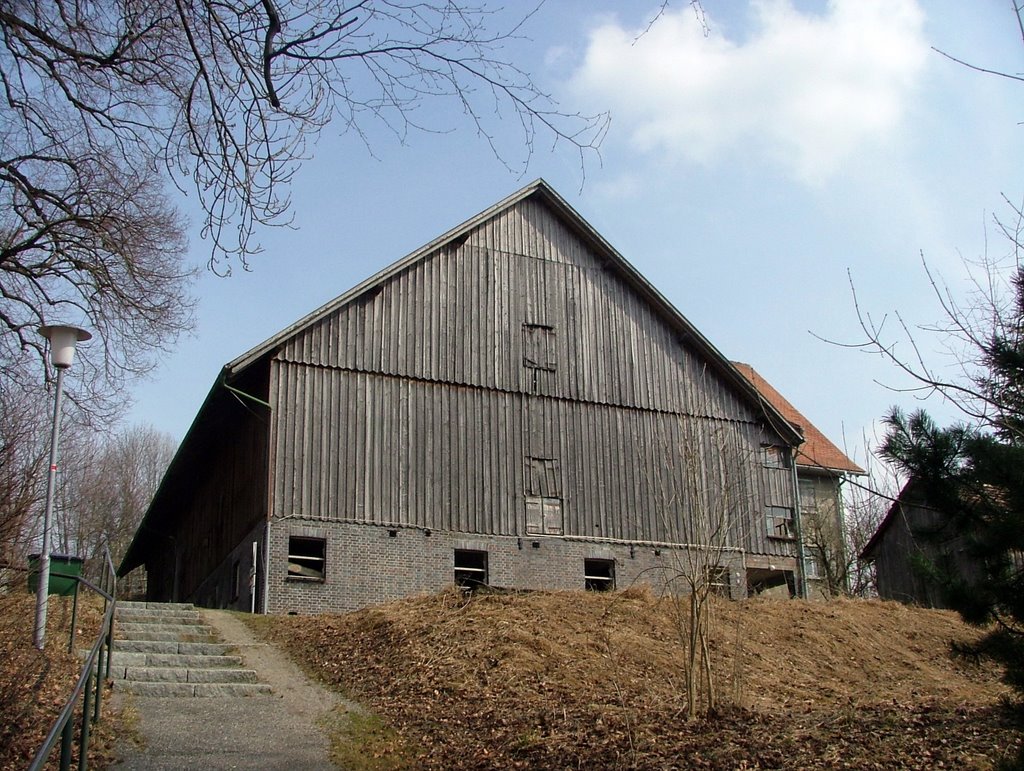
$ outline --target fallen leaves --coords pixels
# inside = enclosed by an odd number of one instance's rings
[[[405,600],[341,616],[277,618],[263,626],[274,639],[326,681],[366,703],[415,753],[414,767],[445,769],[547,768],[629,769],[902,768],[988,768],[1021,740],[1013,712],[1001,705],[1007,692],[993,666],[953,660],[948,643],[978,635],[950,614],[875,602],[810,603],[756,600],[716,604],[716,668],[720,694],[735,693],[737,702],[704,721],[688,722],[679,681],[682,651],[667,602],[638,591],[609,594],[557,593],[482,593],[467,599],[455,591]]]

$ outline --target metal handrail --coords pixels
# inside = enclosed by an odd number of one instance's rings
[[[100,580],[106,588],[94,584],[81,576],[65,576],[75,579],[75,606],[70,634],[69,648],[73,648],[79,586],[84,585],[104,598],[105,611],[100,631],[88,655],[76,685],[29,767],[29,771],[39,771],[47,761],[59,737],[61,745],[60,770],[66,771],[70,768],[75,724],[73,718],[79,697],[82,701],[79,736],[79,771],[85,771],[88,766],[88,746],[91,726],[100,720],[103,680],[109,677],[113,638],[113,623],[116,606],[116,574],[108,548],[104,546],[106,569]]]

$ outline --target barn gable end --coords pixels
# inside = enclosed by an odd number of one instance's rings
[[[706,540],[707,517],[723,520],[716,538],[733,591],[744,592],[745,554],[761,555],[758,567],[796,571],[796,495],[791,456],[800,436],[699,332],[543,182],[537,182],[378,274],[224,367],[225,384],[263,371],[268,413],[265,531],[255,537],[266,610],[343,609],[443,586],[459,575],[459,560],[486,559],[489,583],[524,588],[583,588],[584,564],[617,570],[620,581],[647,573],[675,550]],[[201,601],[220,596],[212,579],[181,589]],[[241,543],[224,560],[244,563],[247,546]],[[178,500],[184,511],[200,510],[201,501]]]

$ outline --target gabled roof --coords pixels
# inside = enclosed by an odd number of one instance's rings
[[[558,215],[561,221],[604,260],[607,267],[613,269],[636,291],[661,312],[662,317],[679,330],[681,338],[707,358],[724,378],[756,404],[772,428],[795,445],[803,441],[803,436],[779,411],[776,405],[762,398],[756,389],[710,341],[610,244],[590,224],[543,179],[538,179],[375,274],[225,365],[222,376],[228,380],[258,360],[269,355],[309,327],[431,255],[440,247],[464,237],[477,227],[528,198],[541,200]]]
[[[528,198],[539,200],[551,209],[564,225],[592,249],[608,270],[615,273],[654,308],[665,322],[677,329],[679,339],[701,355],[717,373],[751,403],[780,437],[795,446],[803,442],[803,437],[769,400],[764,399],[746,377],[714,346],[649,282],[578,213],[542,179],[538,179],[396,262],[224,365],[172,462],[119,569],[121,575],[142,562],[151,513],[160,506],[174,480],[187,480],[189,463],[194,463],[195,449],[209,440],[209,425],[222,409],[225,388],[254,365],[269,358],[290,340],[321,320],[376,289],[395,276],[434,254],[441,247],[469,235],[471,231]]]
[[[757,372],[749,364],[733,362],[734,366],[751,382],[761,396],[778,411],[803,434],[805,442],[798,450],[796,461],[798,466],[813,468],[835,472],[862,475],[867,473],[851,460]]]
[[[873,553],[897,517],[903,514],[903,506],[909,503],[916,494],[914,480],[910,479],[903,487],[896,498],[892,502],[885,516],[868,542],[857,557],[861,560],[869,562],[874,559]]]

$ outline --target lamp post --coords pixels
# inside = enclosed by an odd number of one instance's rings
[[[47,484],[42,546],[38,563],[37,602],[34,635],[34,645],[40,650],[44,649],[50,564],[50,533],[56,478],[64,373],[72,364],[77,343],[91,339],[92,335],[83,329],[65,325],[46,325],[39,328],[38,332],[50,342],[50,362],[56,370],[56,388]]]

